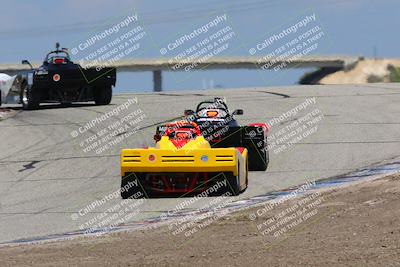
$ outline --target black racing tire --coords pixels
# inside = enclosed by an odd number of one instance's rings
[[[121,190],[120,192],[122,199],[135,199],[144,198],[145,196],[144,191],[143,193],[142,187],[138,178],[134,173],[131,173],[122,177],[121,178]],[[136,185],[132,184],[137,184],[137,187]],[[140,192],[141,194],[138,193]]]
[[[240,191],[240,193],[242,193],[246,191],[248,187],[248,173],[249,169],[248,165],[249,167],[248,162],[247,160],[246,165],[246,184],[245,188]]]
[[[230,194],[231,192],[231,196],[238,196],[240,193],[240,175],[235,176],[231,173],[230,173],[226,175],[227,177],[227,190]],[[240,171],[240,166],[238,162],[238,168]]]
[[[106,86],[102,87],[95,87],[93,92],[94,100],[96,105],[106,105],[110,104],[112,97],[112,87],[110,86]]]
[[[249,170],[252,171],[266,171],[268,167],[269,163],[269,155],[267,139],[266,138],[265,143],[263,148],[256,148],[248,149],[249,153]]]
[[[20,101],[24,110],[35,110],[39,108],[40,102],[40,92],[37,88],[31,87],[29,87],[27,83],[23,81],[21,88],[20,97]]]

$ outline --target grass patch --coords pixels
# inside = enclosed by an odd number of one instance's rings
[[[370,83],[379,83],[384,82],[384,77],[379,76],[375,75],[369,75],[367,79],[367,82]]]
[[[390,72],[389,74],[389,78],[390,82],[400,82],[400,69],[399,67],[395,67],[392,65],[391,64],[388,68],[389,72]]]

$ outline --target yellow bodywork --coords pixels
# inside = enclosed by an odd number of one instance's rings
[[[190,141],[180,148],[178,148],[171,142],[167,136],[163,136],[159,142],[157,142],[156,147],[150,147],[147,149],[123,149],[121,152],[121,177],[128,173],[137,172],[146,173],[169,172],[232,172],[234,176],[239,176],[239,168],[238,164],[243,164],[241,169],[245,169],[247,158],[247,152],[246,148],[241,154],[236,148],[211,148],[210,144],[201,136],[196,137],[196,139]]]

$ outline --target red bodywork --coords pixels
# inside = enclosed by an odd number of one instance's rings
[[[219,173],[213,173],[199,172],[197,173],[161,173],[163,174],[154,173],[148,174],[148,179],[146,179],[146,184],[152,191],[164,194],[199,192],[206,190],[210,185],[209,180]],[[170,140],[178,150],[190,141],[201,135],[201,132],[199,126],[193,122],[182,121],[168,124],[166,125],[167,129],[164,134],[164,136],[168,136]],[[242,153],[244,149],[243,147],[238,147],[237,150]],[[159,188],[161,184],[163,188]]]
[[[164,134],[164,136],[168,136],[170,140],[175,146],[178,150],[181,148],[191,140],[195,139],[196,137],[201,135],[201,133],[200,129],[196,123],[180,122],[175,123],[167,124],[167,129]]]

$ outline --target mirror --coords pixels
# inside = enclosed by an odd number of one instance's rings
[[[29,65],[32,70],[33,68],[31,64],[28,60],[22,60],[23,61],[20,63],[24,64]]]
[[[160,141],[161,139],[161,135],[159,134],[155,134],[153,138],[155,141],[156,142]]]
[[[243,115],[243,110],[242,109],[238,109],[234,111],[233,110],[233,115]]]

